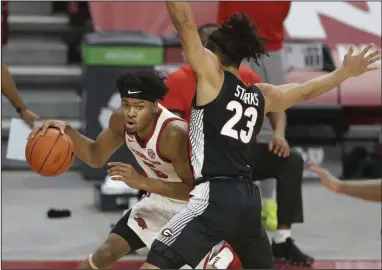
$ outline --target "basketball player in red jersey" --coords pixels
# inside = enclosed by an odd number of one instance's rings
[[[187,123],[161,106],[158,102],[167,93],[167,88],[164,83],[164,78],[152,70],[128,73],[118,78],[117,87],[121,95],[122,108],[112,114],[108,127],[100,133],[95,141],[90,140],[76,131],[65,122],[52,120],[47,121],[40,127],[35,129],[31,134],[32,138],[38,131],[44,133],[48,127],[56,127],[69,136],[74,143],[76,156],[92,167],[102,167],[107,161],[115,150],[125,143],[144,171],[146,176],[139,175],[131,165],[118,162],[109,163],[110,168],[108,174],[113,180],[122,181],[133,188],[145,190],[149,192],[143,199],[126,212],[113,229],[104,243],[92,254],[79,265],[77,269],[103,269],[109,267],[122,257],[131,252],[146,247],[150,247],[152,242],[165,224],[185,205],[193,186],[194,181],[189,162],[187,128]],[[209,263],[212,267],[227,268],[232,262],[232,253],[228,253],[225,245],[218,245],[200,263],[200,268],[206,267]]]

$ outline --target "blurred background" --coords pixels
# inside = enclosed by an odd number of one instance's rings
[[[105,127],[112,112],[121,105],[114,83],[116,76],[126,70],[133,70],[149,66],[167,73],[174,71],[184,63],[181,46],[162,2],[2,1],[2,64],[6,64],[27,107],[43,119],[57,119],[66,121],[92,139]],[[11,117],[18,117],[17,112],[8,99],[2,96],[1,104],[2,122],[1,130],[2,202],[2,269],[74,268],[79,260],[86,258],[106,237],[111,227],[121,216],[122,210],[132,206],[137,200],[137,191],[126,188],[103,188],[106,169],[92,169],[77,159],[69,172],[56,178],[44,178],[31,171],[26,162],[7,159],[6,155]],[[379,70],[345,82],[341,86],[322,96],[297,105],[287,111],[288,121],[286,136],[291,146],[300,153],[305,161],[312,160],[347,181],[357,178],[376,178],[382,166],[381,149],[382,99],[381,92],[381,75]],[[372,41],[376,47],[381,48],[381,2],[348,2],[293,2],[284,25],[284,58],[287,82],[302,82],[332,71],[339,65],[351,43],[359,50]],[[355,200],[331,193],[323,188],[313,173],[306,169],[304,173],[304,198],[305,224],[294,227],[293,233],[297,235],[302,247],[311,254],[326,268],[380,268],[381,252],[381,205]],[[216,22],[218,2],[191,2],[198,26]],[[111,159],[135,164],[127,148],[123,146]],[[124,258],[123,267],[136,267],[144,257],[131,255]],[[47,213],[50,209],[69,210],[70,216],[63,218],[48,218]]]

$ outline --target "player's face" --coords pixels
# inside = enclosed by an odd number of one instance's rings
[[[136,134],[145,130],[150,124],[154,117],[157,105],[154,103],[144,100],[139,99],[123,98],[121,102],[122,104],[122,112],[124,117],[126,130],[127,134]]]

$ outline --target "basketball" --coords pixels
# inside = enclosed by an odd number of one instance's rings
[[[58,129],[54,128],[48,128],[43,136],[39,131],[33,138],[28,141],[25,151],[26,160],[31,169],[42,176],[57,176],[67,171],[71,166],[75,158],[74,151],[74,146],[70,138],[66,134],[62,135]]]

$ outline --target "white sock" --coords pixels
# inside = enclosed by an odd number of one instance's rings
[[[274,242],[278,244],[281,243],[285,242],[287,238],[290,238],[291,236],[291,230],[289,229],[280,229],[282,230],[277,230],[274,238]]]

